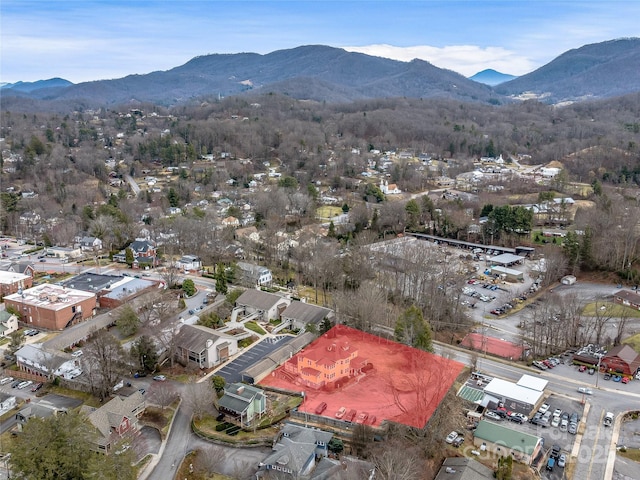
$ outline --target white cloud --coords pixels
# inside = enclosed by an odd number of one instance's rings
[[[533,63],[530,59],[515,52],[502,47],[481,47],[473,45],[453,45],[441,47],[422,45],[406,47],[399,47],[383,44],[356,47],[346,46],[344,50],[403,61],[410,61],[416,58],[427,61],[440,68],[452,70],[468,77],[480,71],[490,68],[506,74],[521,75],[528,73],[540,66]]]

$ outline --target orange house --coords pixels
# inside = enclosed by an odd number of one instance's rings
[[[318,340],[323,343],[312,350],[300,352],[293,360],[300,380],[306,385],[312,388],[320,388],[346,378],[359,374],[362,368],[367,362],[358,356],[358,350],[351,347],[348,341],[322,337]]]

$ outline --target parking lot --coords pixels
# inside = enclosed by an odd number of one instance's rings
[[[264,358],[278,348],[294,338],[294,337],[286,335],[281,335],[273,338],[266,338],[254,345],[231,362],[216,372],[216,374],[221,376],[225,379],[227,383],[241,382],[241,372]]]

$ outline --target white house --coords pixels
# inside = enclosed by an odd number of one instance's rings
[[[0,336],[8,337],[14,331],[18,330],[18,319],[17,315],[8,313],[6,310],[0,310]]]
[[[96,237],[89,236],[85,236],[80,239],[80,247],[83,252],[89,252],[102,250],[103,246],[102,240]]]
[[[387,180],[382,179],[380,183],[380,190],[381,190],[383,194],[388,195],[399,194],[403,192],[399,189],[398,189],[396,184],[389,184]]]
[[[200,258],[194,255],[183,255],[180,259],[175,262],[175,266],[181,270],[187,271],[192,270],[200,270],[202,267],[202,263]]]
[[[288,298],[254,289],[247,289],[236,301],[236,307],[245,307],[245,314],[259,313],[263,321],[267,321],[280,318],[280,315],[292,301]]]

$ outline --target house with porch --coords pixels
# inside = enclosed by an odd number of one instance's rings
[[[279,319],[281,314],[292,302],[290,299],[274,294],[255,289],[248,289],[240,295],[236,301],[236,308],[243,307],[246,315],[257,313],[262,321],[269,322],[270,320]]]
[[[224,386],[224,395],[220,398],[218,403],[220,410],[233,416],[239,420],[242,426],[249,426],[256,417],[259,419],[266,411],[266,397],[263,390],[254,386],[240,383],[233,383]]]

